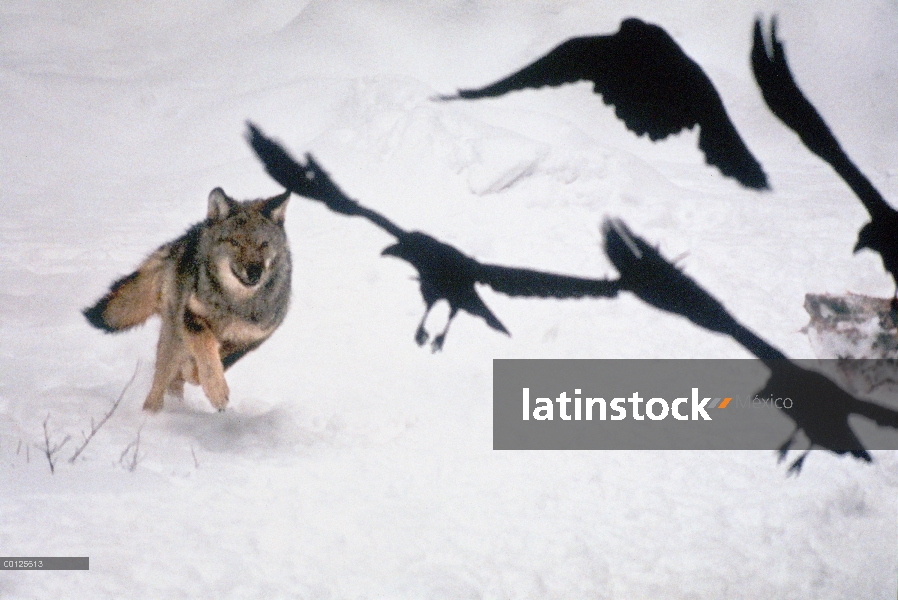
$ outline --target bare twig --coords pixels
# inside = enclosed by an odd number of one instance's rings
[[[195,467],[197,470],[200,466],[199,462],[195,453],[194,447],[193,446],[191,442],[190,447],[192,456],[194,461]]]
[[[145,420],[137,430],[137,434],[135,440],[129,443],[120,455],[119,463],[130,472],[134,471],[143,457],[140,453],[140,438],[142,429],[145,423]],[[131,452],[130,459],[126,460],[129,452]]]
[[[45,441],[44,447],[42,447],[35,445],[47,458],[51,470],[51,474],[55,473],[55,456],[59,451],[71,438],[68,434],[62,441],[51,445],[48,429],[48,423],[50,418],[50,414],[49,412],[43,423],[43,426]]]
[[[125,457],[130,450],[134,447],[135,443],[134,441],[131,441],[125,448],[122,452],[120,456],[119,463],[123,465],[124,465],[124,461]]]
[[[133,472],[136,468],[139,462],[143,458],[140,452],[140,438],[142,427],[142,426],[138,429],[133,452],[131,460],[128,466],[129,472]]]
[[[84,436],[84,442],[77,449],[69,461],[72,465],[80,455],[97,432],[107,421],[110,418],[121,402],[126,392],[134,381],[141,365],[139,360],[133,374],[122,390],[118,397],[112,405],[110,409],[100,421],[97,425],[91,417],[91,430],[89,435]]]

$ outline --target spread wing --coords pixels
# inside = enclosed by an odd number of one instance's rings
[[[723,175],[734,178],[746,187],[760,190],[769,189],[767,177],[760,164],[747,147],[727,115],[719,98],[707,106],[703,119],[700,123],[699,147],[705,155],[707,164],[717,167]]]
[[[478,264],[476,268],[476,281],[488,285],[497,292],[514,297],[534,297],[563,299],[589,297],[616,297],[619,287],[617,280],[600,280],[568,276],[525,269],[486,264]]]
[[[596,64],[605,64],[609,48],[613,45],[613,36],[595,36],[574,38],[562,43],[540,59],[505,78],[485,87],[477,89],[459,90],[456,96],[440,96],[441,100],[464,99],[476,99],[500,96],[512,91],[541,88],[547,86],[555,87],[584,80],[593,80]]]
[[[473,99],[499,96],[511,91],[560,85],[583,80],[592,82],[596,93],[601,95],[605,103],[614,106],[616,115],[637,135],[647,134],[654,141],[699,125],[701,129],[699,145],[708,163],[719,168],[723,174],[735,178],[746,187],[761,189],[767,188],[767,179],[760,165],[747,148],[727,115],[719,95],[710,80],[696,63],[692,61],[661,27],[632,18],[624,20],[615,35],[573,38],[563,43],[538,60],[506,78],[480,89],[460,90],[456,96],[445,96],[440,99]]]
[[[333,211],[350,216],[362,216],[397,238],[407,233],[378,212],[363,206],[346,195],[330,178],[310,154],[306,156],[306,166],[298,163],[277,143],[267,137],[253,123],[247,123],[248,127],[247,139],[268,172],[276,181],[293,193],[322,202]]]
[[[788,66],[783,46],[776,36],[776,18],[771,21],[769,49],[765,41],[760,20],[756,20],[754,27],[754,37],[751,59],[755,79],[769,108],[781,121],[798,134],[805,146],[815,154],[830,164],[860,199],[873,219],[890,218],[890,213],[894,212],[868,180],[847,156],[823,119],[797,86]]]
[[[620,274],[620,289],[632,292],[645,302],[662,310],[683,316],[703,328],[731,336],[744,347],[762,360],[781,360],[787,357],[739,323],[725,308],[721,303],[673,264],[664,259],[660,253],[641,238],[633,234],[623,222],[609,219],[603,226],[606,253]]]

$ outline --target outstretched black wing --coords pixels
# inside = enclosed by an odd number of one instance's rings
[[[870,215],[872,221],[861,229],[855,251],[868,248],[879,253],[885,267],[898,285],[898,212],[889,205],[871,183],[848,157],[820,115],[802,93],[795,82],[787,63],[783,46],[776,36],[776,18],[771,23],[769,49],[765,41],[760,20],[756,20],[754,28],[754,42],[751,56],[754,74],[765,101],[773,113],[798,135],[807,148],[827,162],[849,186],[863,204]],[[893,303],[898,309],[898,299]]]
[[[761,190],[769,189],[767,177],[761,166],[747,147],[727,115],[718,96],[715,101],[709,102],[700,122],[699,147],[705,155],[706,162],[718,168],[723,175],[734,178],[746,187]]]
[[[617,280],[580,278],[525,269],[486,264],[478,264],[476,271],[476,281],[487,285],[497,292],[514,297],[533,297],[567,299],[589,297],[613,297],[617,295],[619,284]]]
[[[820,115],[799,89],[788,66],[783,46],[776,36],[776,18],[771,23],[769,49],[766,45],[760,20],[756,20],[754,27],[754,38],[751,60],[756,81],[769,108],[784,124],[797,133],[806,147],[831,165],[853,190],[874,219],[892,210],[879,193],[850,160]]]
[[[476,99],[500,96],[512,91],[527,89],[536,89],[548,86],[556,87],[560,85],[595,79],[596,65],[607,65],[612,62],[607,55],[614,49],[615,36],[594,36],[573,38],[559,45],[543,57],[513,74],[497,82],[480,89],[459,90],[457,95],[441,96],[440,100],[467,99]]]
[[[331,179],[310,154],[306,154],[306,165],[298,164],[279,144],[267,137],[253,123],[247,123],[248,128],[247,139],[268,172],[276,181],[293,193],[322,202],[333,211],[350,216],[362,216],[397,238],[407,233],[379,213],[363,206],[346,195]]]
[[[596,93],[601,95],[605,103],[614,106],[616,115],[637,135],[647,134],[654,141],[699,124],[701,130],[699,143],[708,163],[718,167],[723,174],[735,178],[747,187],[762,189],[767,188],[767,179],[760,165],[747,148],[727,115],[719,95],[710,80],[696,63],[690,59],[661,27],[632,18],[623,21],[619,31],[613,35],[574,38],[563,43],[535,62],[508,77],[481,89],[460,90],[456,96],[442,96],[444,100],[459,98],[470,99],[499,96],[511,91],[560,85],[583,80],[592,82]]]
[[[730,335],[760,359],[786,359],[785,355],[756,336],[732,317],[722,304],[674,265],[665,260],[657,250],[631,232],[623,222],[618,220],[607,220],[603,226],[606,254],[620,273],[620,289],[630,291],[649,304],[664,311],[681,315],[705,329]]]
[[[839,144],[820,115],[813,106],[804,96],[795,82],[787,63],[783,46],[776,36],[776,18],[771,23],[770,48],[766,46],[760,20],[755,20],[751,61],[755,78],[764,99],[771,111],[785,124],[799,135],[802,141],[812,152],[828,161],[842,153]]]

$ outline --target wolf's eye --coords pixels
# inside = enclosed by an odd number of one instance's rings
[[[268,248],[269,247],[269,243],[267,241],[263,241],[260,245],[260,249],[264,250]]]
[[[233,239],[228,239],[227,241],[230,246],[234,248],[239,248],[240,244],[237,240]]]

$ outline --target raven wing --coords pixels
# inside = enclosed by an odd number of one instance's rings
[[[747,148],[727,115],[719,95],[710,80],[696,63],[689,58],[663,28],[634,18],[623,20],[619,31],[613,35],[572,38],[553,49],[548,54],[506,78],[480,89],[460,90],[456,96],[444,96],[440,99],[473,99],[499,96],[511,91],[560,85],[585,80],[593,83],[595,93],[600,94],[606,104],[614,106],[616,115],[637,135],[647,134],[654,142],[699,124],[701,130],[699,145],[708,163],[719,168],[724,175],[734,177],[744,186],[759,189],[767,188],[767,178],[760,165]]]
[[[661,310],[681,315],[705,329],[729,335],[760,359],[765,360],[783,360],[786,356],[739,323],[725,308],[722,304],[674,265],[664,259],[658,251],[642,239],[631,232],[623,222],[609,219],[603,226],[606,253],[620,274],[620,289],[632,292],[645,302]]]
[[[719,97],[713,102],[708,104],[700,122],[699,147],[704,154],[708,164],[717,167],[723,175],[734,178],[746,187],[760,190],[769,189],[767,177],[760,164],[747,147],[727,115]]]
[[[751,61],[755,79],[770,110],[785,124],[799,135],[803,143],[814,153],[828,162],[842,151],[839,144],[820,115],[799,89],[792,75],[787,63],[782,43],[776,38],[776,22],[775,17],[771,23],[770,49],[765,42],[760,19],[755,21]]]
[[[268,173],[279,183],[293,193],[322,202],[333,211],[350,216],[363,216],[395,237],[404,236],[406,232],[379,213],[363,206],[346,195],[331,179],[310,154],[306,154],[306,165],[299,164],[278,143],[267,137],[253,123],[247,123],[248,127],[247,139]]]
[[[616,297],[619,287],[618,280],[600,280],[568,276],[525,269],[486,264],[478,264],[476,268],[476,281],[487,285],[497,292],[514,297],[534,297],[563,299],[589,297]]]
[[[860,399],[855,399],[850,408],[851,412],[865,417],[873,421],[878,425],[882,427],[898,428],[898,411],[873,402]]]
[[[789,68],[783,46],[776,36],[776,18],[771,20],[770,49],[766,45],[760,19],[755,21],[753,45],[751,59],[755,79],[769,108],[782,122],[799,135],[802,142],[809,150],[830,164],[855,193],[874,220],[884,218],[895,220],[891,215],[894,211],[873,186],[847,156],[825,122],[797,85]]]
[[[441,96],[440,100],[467,99],[476,99],[500,96],[512,91],[527,89],[536,89],[548,86],[554,87],[583,80],[592,80],[596,65],[603,62],[612,36],[574,37],[556,47],[543,57],[509,76],[483,88],[462,90],[453,96]]]

